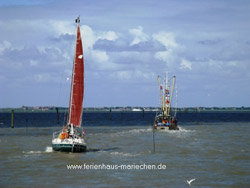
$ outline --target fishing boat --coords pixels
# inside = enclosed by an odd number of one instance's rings
[[[160,93],[161,109],[156,115],[153,126],[154,129],[159,130],[169,129],[170,130],[179,130],[178,126],[177,125],[177,117],[176,119],[177,106],[174,107],[176,108],[172,108],[172,102],[175,89],[176,76],[174,76],[169,79],[168,73],[166,73],[166,78],[165,76],[164,84],[161,83],[161,78],[162,77],[158,76],[158,81]],[[170,84],[172,80],[172,85],[170,85]],[[170,90],[171,88],[171,92]]]
[[[63,127],[61,131],[53,133],[52,145],[53,151],[80,152],[84,152],[88,149],[84,139],[85,134],[81,127],[82,121],[82,110],[84,91],[84,67],[83,50],[81,37],[80,26],[79,24],[80,22],[79,16],[76,20],[77,27],[76,42],[74,58],[73,64],[71,84],[69,104],[67,122]]]

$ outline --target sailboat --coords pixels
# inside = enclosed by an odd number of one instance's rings
[[[176,78],[176,76],[174,76],[169,79],[168,74],[169,73],[166,73],[165,82],[163,85],[161,82],[161,78],[162,77],[158,76],[158,81],[160,93],[160,99],[162,107],[161,108],[160,112],[157,113],[154,121],[153,128],[159,130],[164,129],[175,130],[179,130],[177,123],[176,113],[177,107],[173,108],[172,107],[172,102],[174,93]],[[172,85],[170,85],[170,81],[172,80]],[[171,92],[170,90],[171,88]]]
[[[79,16],[76,20],[77,28],[76,42],[75,53],[73,64],[70,95],[69,103],[68,114],[66,126],[64,124],[62,130],[58,132],[53,133],[52,145],[53,151],[79,152],[84,152],[88,149],[84,139],[85,134],[81,127],[82,121],[82,110],[84,91],[84,67],[83,50],[81,37],[80,26],[79,24],[80,22]]]

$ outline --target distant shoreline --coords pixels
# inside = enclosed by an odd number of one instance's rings
[[[83,108],[83,112],[113,112],[132,112],[139,113],[144,111],[145,112],[155,112],[160,111],[161,108],[155,107],[91,107],[87,108]],[[11,113],[12,109],[16,113],[56,113],[56,109],[57,107],[59,112],[63,112],[67,111],[68,108],[64,107],[46,106],[37,107],[33,107],[23,106],[24,107],[14,108],[0,108],[0,113]],[[182,108],[177,108],[177,112],[182,112],[186,113],[191,112],[195,112],[199,113],[206,112],[250,112],[250,107],[188,107]]]

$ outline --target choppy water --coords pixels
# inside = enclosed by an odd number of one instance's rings
[[[61,128],[56,125],[54,118],[48,117],[40,120],[41,126],[35,123],[35,117],[28,121],[29,125],[26,129],[25,121],[18,126],[18,121],[16,120],[16,128],[12,129],[5,125],[0,128],[0,187],[177,187],[175,188],[189,187],[185,180],[196,179],[192,183],[191,187],[250,187],[250,139],[249,135],[250,131],[250,121],[245,120],[240,122],[232,121],[215,120],[211,121],[193,119],[191,115],[185,121],[179,117],[180,127],[180,131],[164,131],[155,133],[155,153],[153,153],[153,135],[151,125],[153,115],[147,115],[143,118],[138,115],[122,114],[123,119],[113,117],[112,122],[107,118],[109,114],[97,115],[98,118],[94,119],[84,120],[88,125],[85,129],[87,134],[86,141],[88,145],[89,152],[85,153],[69,153],[53,152],[51,146],[52,132]],[[82,165],[139,165],[143,164],[148,165],[165,165],[166,170],[148,170],[150,169],[139,170],[119,169],[115,170],[109,169],[89,170],[85,169],[79,170],[68,170],[66,166],[71,164]],[[43,124],[47,121],[52,123],[47,127]],[[0,118],[8,123],[4,115]],[[87,119],[96,115],[90,114]],[[97,119],[101,122],[98,127]]]

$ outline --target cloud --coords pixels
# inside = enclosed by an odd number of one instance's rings
[[[30,65],[33,66],[37,66],[38,65],[38,61],[34,60],[30,60]]]
[[[85,52],[86,51],[89,52],[87,51],[92,50],[93,46],[97,40],[96,34],[94,32],[91,27],[87,26],[88,25],[84,25],[82,26],[81,27],[81,34],[83,42],[83,47]]]
[[[192,63],[189,61],[185,59],[182,59],[181,63],[180,64],[180,69],[185,70],[192,70]]]
[[[92,61],[95,64],[92,66],[96,67],[92,69],[101,70],[114,70],[118,68],[119,68],[119,66],[112,62],[109,57],[105,51],[93,50],[91,51]]]
[[[72,62],[74,54],[75,43],[75,26],[69,22],[53,20],[46,21],[43,20],[39,21],[33,21],[29,22],[23,21],[22,28],[26,27],[27,30],[31,29],[38,28],[40,35],[38,38],[38,31],[30,35],[27,43],[19,41],[9,37],[10,41],[6,40],[0,41],[0,59],[1,71],[3,74],[2,82],[6,82],[6,84],[14,83],[18,79],[18,84],[26,85],[30,82],[35,83],[57,83],[62,75],[67,77],[71,75],[72,66]],[[81,28],[85,60],[89,66],[93,71],[102,70],[115,70],[120,67],[112,61],[106,51],[93,49],[94,44],[99,40],[114,41],[118,39],[118,35],[113,31],[102,31],[94,32],[90,26],[84,25]],[[22,75],[22,79],[19,78],[17,73],[12,79],[10,74],[6,73],[15,70],[21,73],[28,71],[27,74]],[[11,30],[12,26],[9,22],[6,27],[4,27],[3,32],[6,36],[7,31]],[[16,37],[20,36],[19,40],[22,38],[19,33],[14,35]],[[9,21],[17,23],[17,27],[19,27],[19,21]],[[46,24],[48,27],[44,29]],[[29,82],[26,82],[28,78]],[[33,80],[29,78],[34,78]]]
[[[63,35],[67,34],[74,35],[76,33],[74,24],[72,22],[66,21],[53,20],[49,20],[48,23],[51,28],[57,35],[62,35],[63,33]]]
[[[45,83],[51,81],[51,75],[47,73],[44,73],[40,74],[35,74],[33,78],[35,79],[37,83],[44,82]]]
[[[91,50],[93,49],[93,47],[98,40],[102,40],[113,41],[117,40],[119,38],[117,34],[113,31],[103,31],[99,33],[94,31],[93,30],[90,26],[84,25],[82,26],[81,27],[81,31],[82,37],[84,48],[84,49]]]
[[[144,42],[148,41],[149,37],[148,35],[143,32],[143,27],[139,26],[137,28],[131,29],[129,31],[130,34],[134,36],[134,38],[132,42],[129,44],[132,46],[138,44],[142,42]]]
[[[128,47],[128,42],[122,39],[119,39],[115,41],[112,41],[104,39],[100,39],[98,40],[97,40],[93,47],[93,49],[100,50],[110,51],[111,52],[126,51]]]
[[[1,44],[0,42],[0,55],[4,53],[3,52],[7,49],[10,49],[11,47],[11,43],[8,41],[4,40]]]
[[[127,71],[120,70],[115,72],[110,75],[111,78],[120,80],[122,82],[127,82],[132,83],[130,82],[142,83],[146,81],[144,80],[148,81],[150,80],[150,81],[155,79],[156,81],[156,74],[152,72],[148,71],[134,70],[125,70]]]
[[[176,75],[180,95],[179,102],[181,106],[228,104],[225,97],[230,89],[230,97],[226,98],[231,101],[236,98],[240,99],[235,103],[244,105],[249,104],[248,99],[250,75],[249,32],[250,28],[248,22],[249,13],[248,6],[234,2],[219,2],[209,1],[205,4],[180,1],[166,2],[161,0],[153,6],[151,2],[143,1],[132,3],[111,1],[107,2],[92,1],[88,3],[78,1],[78,6],[68,2],[48,1],[42,5],[30,2],[22,4],[4,3],[4,6],[0,5],[0,26],[1,30],[0,41],[0,90],[7,93],[2,97],[10,99],[4,105],[12,104],[19,105],[23,100],[17,102],[15,96],[10,97],[9,93],[24,91],[20,98],[31,95],[43,97],[40,93],[49,93],[57,90],[55,86],[59,85],[61,80],[65,81],[71,75],[75,44],[76,25],[73,20],[77,11],[81,16],[81,30],[83,43],[86,77],[86,101],[91,106],[130,104],[148,105],[157,105],[157,83],[156,76],[166,71],[171,72]],[[54,93],[45,100],[51,100],[51,105],[55,103]],[[207,93],[211,94],[210,101],[205,101],[204,97]],[[34,99],[32,104],[44,103]],[[106,103],[95,99],[105,98]],[[114,93],[118,96],[116,100],[112,97]],[[31,103],[29,98],[24,103]],[[147,90],[142,97],[140,93]],[[103,92],[100,94],[100,86]],[[149,10],[153,14],[148,14]]]
[[[172,49],[170,49],[166,51],[160,51],[155,53],[155,58],[165,62],[168,64],[171,64],[172,61],[173,63],[174,53]]]
[[[0,63],[1,67],[0,72],[4,77],[5,83],[7,85],[22,85],[24,86],[31,85],[37,82],[46,82],[52,84],[58,82],[61,74],[67,66],[67,60],[64,55],[62,50],[59,48],[43,48],[43,50],[39,50],[37,47],[31,46],[27,46],[22,48],[12,48],[6,49],[0,57]],[[40,75],[44,75],[43,77]]]
[[[169,32],[158,32],[160,33],[153,34],[153,39],[159,42],[163,45],[164,45],[166,49],[170,49],[177,48],[179,45],[176,43],[174,34]]]
[[[197,42],[198,44],[211,46],[214,45],[218,44],[224,41],[221,40],[223,39],[204,39],[206,40],[201,40]]]
[[[177,70],[179,61],[180,61],[179,52],[181,48],[181,47],[176,41],[175,36],[173,33],[169,32],[165,32],[161,31],[152,35],[153,40],[158,42],[163,45],[165,49],[157,52],[156,51],[154,55],[155,59],[165,62],[166,68],[169,71],[175,71]]]
[[[118,39],[118,35],[113,31],[106,31],[108,32],[103,32],[99,37],[98,35],[98,39],[101,39],[111,41],[116,41],[114,40]]]
[[[122,52],[126,51],[139,52],[155,52],[163,50],[165,50],[165,47],[160,43],[156,41],[151,41],[141,42],[137,44],[131,46],[129,42],[124,38],[120,38],[115,41],[101,40],[99,40],[94,44],[93,49],[103,50],[111,52]]]
[[[69,41],[73,41],[75,39],[75,35],[66,33],[67,34],[61,34],[58,36],[52,38],[51,40],[55,42]]]
[[[92,51],[92,53],[94,57],[97,62],[105,62],[109,61],[109,57],[107,56],[106,52],[102,51],[94,50],[96,51]]]

